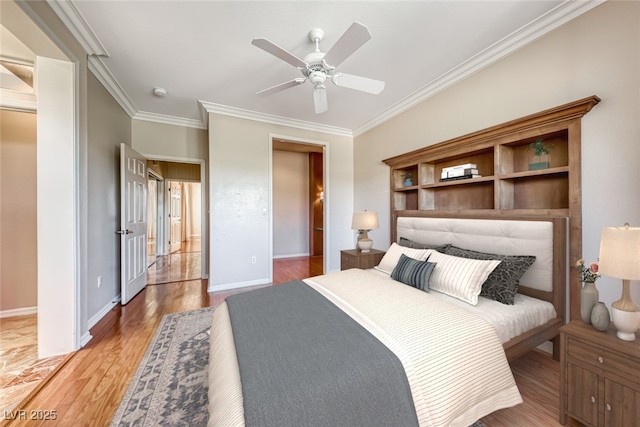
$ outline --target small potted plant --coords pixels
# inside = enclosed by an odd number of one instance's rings
[[[549,154],[550,156],[550,150],[556,148],[550,143],[545,145],[542,139],[538,139],[531,143],[528,148],[527,151],[533,150],[533,155],[530,159],[529,166],[529,170],[539,170],[549,168],[550,164]]]
[[[412,172],[408,171],[403,175],[404,181],[404,186],[407,187],[411,186],[413,185],[412,176]]]

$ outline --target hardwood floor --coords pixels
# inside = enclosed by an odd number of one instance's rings
[[[246,291],[242,290],[211,294],[207,293],[207,282],[203,280],[188,281],[149,286],[125,306],[116,306],[91,331],[93,338],[86,347],[78,351],[40,391],[34,398],[19,408],[26,411],[27,416],[33,411],[55,411],[56,420],[11,420],[18,412],[5,413],[2,425],[21,426],[108,426],[147,347],[160,321],[165,314],[216,305],[231,293]],[[513,362],[512,368],[525,403],[516,407],[499,411],[482,419],[488,427],[558,427],[558,392],[559,364],[546,354],[534,351]],[[303,276],[292,278],[303,278],[309,276],[314,260],[299,260],[301,265],[294,267],[295,260],[279,260],[274,263],[274,284],[291,280],[294,269],[302,272]]]
[[[200,279],[202,277],[201,258],[201,238],[193,238],[172,246],[169,254],[157,257],[154,263],[148,267],[147,274],[147,283],[151,285],[180,281]]]

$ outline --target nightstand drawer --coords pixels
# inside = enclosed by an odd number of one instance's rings
[[[582,361],[591,365],[617,374],[624,377],[633,378],[637,373],[637,365],[640,364],[640,358],[633,358],[625,357],[609,351],[601,347],[592,344],[588,344],[582,341],[569,337],[567,341],[567,355],[572,358]]]
[[[374,249],[369,252],[361,252],[357,250],[341,250],[341,270],[352,269],[350,268],[370,269],[379,264],[380,261],[386,252]]]
[[[357,268],[358,264],[357,265],[357,260],[355,256],[349,254],[343,253],[341,259],[341,265],[344,269],[353,268]]]

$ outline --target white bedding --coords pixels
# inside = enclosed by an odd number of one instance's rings
[[[392,350],[405,367],[420,425],[432,427],[442,426],[467,427],[485,415],[500,409],[513,406],[522,402],[498,336],[489,323],[466,310],[461,309],[432,295],[368,271],[353,269],[307,279],[304,281],[336,304]],[[244,426],[241,386],[239,379],[227,311],[225,304],[215,311],[211,335],[211,352],[209,368],[209,426]],[[220,351],[221,344],[226,347],[225,351]]]
[[[520,294],[516,295],[514,305],[507,305],[479,296],[477,305],[473,306],[465,302],[434,290],[428,291],[433,296],[448,302],[477,315],[488,321],[495,329],[502,344],[527,331],[544,324],[556,317],[556,311],[551,303]],[[388,274],[372,268],[370,271],[388,280],[392,280]]]

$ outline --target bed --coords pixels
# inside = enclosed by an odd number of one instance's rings
[[[426,218],[423,212],[420,217],[399,217],[392,234],[394,243],[377,269],[364,271],[355,269],[332,273],[248,293],[245,299],[229,299],[215,311],[212,325],[209,373],[209,426],[372,425],[468,426],[485,415],[500,409],[516,405],[522,401],[507,362],[557,336],[559,327],[563,324],[566,268],[566,218]],[[508,305],[478,296],[475,306],[434,289],[428,291],[396,281],[399,261],[391,259],[398,252],[404,263],[418,263],[406,254],[438,260],[429,267],[433,283],[441,281],[450,256],[431,248],[409,248],[415,244],[464,248],[471,251],[529,256],[536,258],[521,278],[514,305]],[[482,282],[499,261],[463,261],[487,275],[465,280]],[[352,345],[356,347],[354,355],[340,353]],[[376,366],[388,357],[386,352],[392,355],[388,365]],[[403,372],[394,378],[398,365]]]

